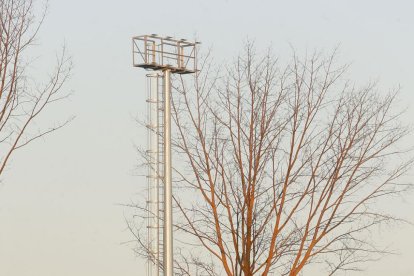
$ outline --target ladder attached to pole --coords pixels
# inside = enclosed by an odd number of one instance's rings
[[[147,268],[147,276],[163,276],[164,242],[163,243],[164,215],[165,208],[164,203],[165,186],[164,182],[164,101],[163,77],[160,73],[147,74],[147,90],[148,97],[147,101],[148,107],[148,120],[147,125],[148,133],[147,160],[148,165],[147,184],[148,195],[147,196],[147,233],[148,237],[147,244],[148,251]]]

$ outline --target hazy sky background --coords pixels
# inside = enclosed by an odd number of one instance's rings
[[[363,84],[372,79],[379,79],[384,90],[402,85],[401,107],[410,106],[405,120],[410,123],[414,117],[414,80],[413,75],[414,53],[414,1],[344,0],[282,1],[198,0],[176,1],[127,0],[111,1],[50,0],[49,12],[39,36],[39,44],[33,53],[44,59],[34,64],[32,69],[45,74],[53,63],[55,54],[65,41],[74,61],[73,76],[65,88],[75,92],[70,100],[44,115],[41,126],[47,126],[73,115],[78,116],[71,125],[41,141],[36,142],[15,155],[0,185],[0,276],[144,276],[144,263],[136,258],[128,245],[121,244],[131,239],[124,222],[125,208],[118,205],[137,199],[137,195],[145,186],[145,180],[134,175],[133,170],[138,163],[133,143],[145,145],[146,130],[134,123],[133,117],[145,110],[144,70],[131,67],[131,36],[153,33],[191,39],[195,37],[202,41],[204,49],[211,47],[218,62],[232,59],[242,48],[242,42],[248,38],[254,39],[259,50],[272,45],[275,53],[281,56],[290,55],[290,43],[299,51],[318,49],[330,51],[339,44],[341,61],[353,64],[348,75],[358,83]],[[400,251],[400,255],[390,256],[369,267],[363,275],[373,276],[414,275],[414,228],[409,226],[385,228],[380,241]],[[414,222],[414,196],[410,195],[403,199],[394,201],[384,208],[393,210]]]

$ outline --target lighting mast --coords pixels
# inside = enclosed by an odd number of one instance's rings
[[[149,97],[147,101],[149,106],[148,140],[149,144],[147,152],[148,166],[148,188],[147,213],[148,241],[148,259],[147,276],[173,276],[173,242],[172,181],[171,152],[171,74],[191,74],[197,72],[196,47],[199,42],[189,42],[184,39],[175,39],[171,37],[162,37],[155,34],[132,37],[133,66],[156,72],[147,75],[147,80],[149,91]]]

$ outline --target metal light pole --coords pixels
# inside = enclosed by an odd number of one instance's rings
[[[163,84],[164,88],[164,133],[165,137],[164,144],[164,186],[165,184],[164,201],[165,206],[164,213],[164,261],[164,270],[165,276],[173,276],[173,225],[172,202],[172,180],[171,157],[171,102],[170,98],[171,94],[171,82],[170,78],[171,74],[171,69],[166,69],[164,72]]]
[[[156,166],[150,161],[149,165],[155,168],[149,170],[149,179],[157,179],[157,181],[149,181],[149,187],[150,191],[156,191],[157,194],[150,193],[150,205],[148,209],[148,228],[157,230],[148,232],[149,247],[148,276],[159,276],[161,269],[160,264],[163,263],[163,276],[173,276],[173,268],[174,264],[173,253],[173,198],[172,183],[171,150],[171,74],[191,74],[197,72],[196,63],[196,46],[200,42],[189,42],[184,39],[175,39],[171,37],[161,37],[155,34],[133,37],[132,45],[133,49],[133,66],[151,70],[163,72],[163,89],[162,94],[158,87],[158,75],[155,83],[151,80],[152,86],[150,100],[150,118],[154,118],[154,106],[156,106],[157,114],[157,119],[153,125],[151,122],[150,154],[149,159],[156,160]],[[157,151],[157,156],[151,155],[154,151],[154,141],[158,144]],[[154,87],[157,86],[157,96],[154,95]],[[160,125],[160,117],[161,117],[164,124]],[[151,101],[156,98],[156,105]],[[155,182],[157,189],[152,189]],[[162,230],[162,241],[160,233]],[[154,134],[155,132],[157,136],[155,139]],[[161,140],[162,146],[159,145]],[[154,200],[157,201],[154,205]]]

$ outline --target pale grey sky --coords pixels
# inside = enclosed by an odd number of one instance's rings
[[[331,50],[340,43],[341,60],[352,63],[349,76],[360,83],[373,79],[381,80],[380,87],[386,89],[402,85],[401,106],[409,105],[406,122],[411,122],[414,115],[414,81],[413,74],[414,52],[414,2],[410,0],[371,0],[257,1],[216,0],[156,1],[128,0],[110,1],[50,0],[49,14],[40,33],[39,42],[34,54],[43,56],[44,60],[33,67],[43,72],[52,64],[54,54],[65,41],[74,59],[74,75],[65,87],[76,92],[70,100],[44,116],[42,124],[48,126],[73,114],[78,117],[71,125],[17,153],[14,157],[0,187],[0,276],[114,276],[144,276],[143,262],[135,258],[129,247],[121,244],[131,238],[125,229],[124,216],[125,209],[116,205],[134,200],[145,185],[143,180],[132,173],[137,161],[133,143],[145,145],[145,129],[139,128],[133,120],[133,115],[145,111],[144,71],[131,67],[131,36],[154,33],[182,38],[198,38],[206,48],[211,46],[218,61],[229,60],[237,54],[246,38],[254,39],[259,49],[271,45],[276,53],[282,56],[290,54],[290,44],[300,51],[318,49]],[[370,264],[365,276],[414,275],[413,260],[414,228],[409,226],[384,229],[381,241],[400,251],[400,255],[390,256],[375,264]],[[405,199],[392,202],[389,208],[414,222],[414,195],[408,195]]]

